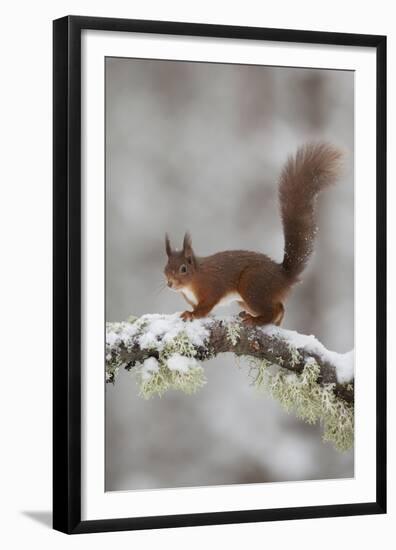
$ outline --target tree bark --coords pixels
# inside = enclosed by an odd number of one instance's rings
[[[313,360],[320,366],[320,374],[317,382],[324,385],[334,384],[334,393],[349,403],[354,403],[354,385],[353,380],[345,384],[340,384],[337,380],[337,373],[336,360],[340,355],[327,350],[316,340],[312,341],[312,337],[298,335],[302,345],[295,346],[290,336],[295,333],[276,327],[252,327],[244,325],[238,318],[225,320],[217,318],[203,320],[208,333],[203,345],[195,346],[195,359],[202,361],[212,358],[221,353],[230,352],[237,356],[246,356],[264,360],[296,373],[301,373],[307,360]],[[118,341],[117,348],[117,356],[121,363],[129,370],[149,357],[159,358],[159,353],[158,349],[141,349],[138,338],[133,338],[127,343]],[[230,324],[238,327],[238,337],[230,338]],[[109,323],[107,328],[113,330],[117,323]],[[112,354],[112,346],[108,344],[108,353]]]

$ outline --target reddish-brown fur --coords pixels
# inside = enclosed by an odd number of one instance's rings
[[[279,325],[282,321],[284,314],[284,303],[289,292],[303,270],[312,251],[316,232],[315,213],[316,194],[336,180],[341,155],[338,150],[326,144],[310,144],[299,149],[294,157],[289,158],[282,172],[279,187],[279,195],[285,240],[284,257],[282,264],[276,263],[264,254],[241,250],[220,252],[206,257],[198,257],[194,254],[189,234],[185,234],[182,251],[173,251],[166,235],[166,249],[168,260],[165,271],[169,286],[174,289],[186,293],[185,298],[194,310],[182,313],[183,320],[189,320],[206,316],[223,298],[232,293],[238,293],[242,299],[238,302],[244,311],[240,313],[245,323],[253,325],[273,323]],[[195,296],[195,300],[191,301],[191,291]]]

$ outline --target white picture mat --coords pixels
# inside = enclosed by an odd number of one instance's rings
[[[375,501],[375,440],[376,418],[375,403],[376,325],[376,270],[375,259],[376,247],[375,192],[376,170],[375,156],[376,138],[376,63],[375,50],[371,48],[321,46],[239,40],[165,36],[116,32],[82,31],[82,254],[82,441],[82,520],[127,517],[303,506]],[[105,209],[104,136],[104,62],[106,56],[185,60],[355,70],[355,337],[357,370],[355,384],[355,479],[166,489],[141,491],[105,492],[105,451],[104,349],[105,303],[104,286],[105,264],[104,215]]]

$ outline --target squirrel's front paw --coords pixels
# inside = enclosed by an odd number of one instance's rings
[[[181,315],[180,317],[185,321],[192,321],[194,318],[193,312],[189,311],[184,311]]]

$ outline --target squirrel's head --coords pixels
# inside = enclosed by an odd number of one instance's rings
[[[168,259],[167,265],[165,267],[164,272],[169,287],[174,290],[180,290],[189,284],[196,269],[196,261],[192,247],[191,238],[188,232],[184,237],[182,251],[172,249],[168,235],[165,236],[165,248]]]

